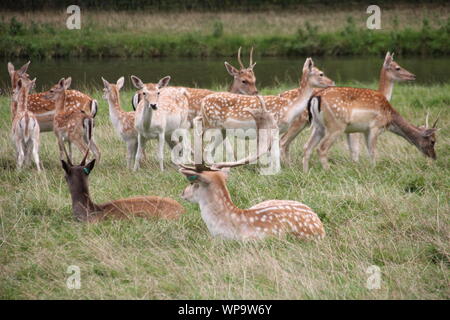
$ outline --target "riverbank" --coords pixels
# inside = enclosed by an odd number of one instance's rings
[[[44,12],[24,13],[4,12],[0,21],[0,56],[9,57],[39,57],[43,58],[66,57],[156,57],[179,56],[190,57],[233,56],[239,46],[257,48],[258,55],[267,56],[297,56],[312,55],[316,56],[375,55],[383,55],[388,50],[395,50],[398,54],[409,55],[448,55],[450,51],[450,23],[448,6],[428,8],[412,8],[382,10],[382,30],[368,30],[365,24],[368,16],[364,10],[338,11],[275,12],[243,13],[192,13],[166,14],[122,12],[82,12],[82,24],[80,30],[67,30],[65,26],[66,12]]]

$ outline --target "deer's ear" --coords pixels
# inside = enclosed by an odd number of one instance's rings
[[[188,181],[192,183],[197,182],[207,182],[202,176],[202,174],[194,170],[182,168],[182,169],[178,170],[187,178]]]
[[[390,52],[386,52],[388,53],[386,54],[383,66],[384,68],[388,68],[393,59],[393,55],[390,54]]]
[[[36,78],[35,78],[30,82],[30,86],[29,90],[30,92],[35,88],[36,82]]]
[[[89,175],[92,170],[93,170],[96,160],[97,159],[94,159],[88,163],[83,169],[83,172],[87,175]]]
[[[169,76],[167,76],[159,80],[158,85],[157,85],[160,89],[165,87],[169,84],[171,77]]]
[[[235,76],[238,75],[239,71],[234,67],[232,65],[225,61],[224,64],[228,72],[231,76]]]
[[[425,130],[422,134],[422,136],[427,137],[429,137],[433,135],[438,129],[436,128],[429,128]]]
[[[11,62],[8,62],[7,66],[8,72],[10,75],[11,77],[12,75],[15,71],[14,66]]]
[[[19,75],[21,76],[25,74],[31,61],[29,61],[21,67],[18,71]]]
[[[63,78],[61,78],[58,83],[58,84],[60,88],[64,88],[65,79]]]
[[[105,89],[110,90],[110,84],[107,80],[102,77],[102,79]]]
[[[72,78],[70,77],[66,79],[64,83],[64,89],[66,90],[70,87],[72,80]]]
[[[66,173],[67,174],[69,174],[70,167],[68,163],[64,160],[61,160],[62,166],[62,167]]]
[[[116,85],[117,85],[117,89],[119,90],[123,87],[124,83],[124,78],[122,75],[122,77],[118,79]]]
[[[132,83],[135,87],[136,88],[140,90],[141,89],[144,87],[144,84],[141,79],[133,75],[132,74],[131,79]]]
[[[314,65],[312,58],[308,57],[310,58],[307,58],[305,62],[303,67],[303,71],[307,71],[309,72],[313,70],[311,69],[315,66]]]

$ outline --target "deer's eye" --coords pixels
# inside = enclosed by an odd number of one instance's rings
[[[160,92],[158,92],[157,94],[159,97],[160,93]]]
[[[400,67],[398,67],[394,68],[398,71],[400,71]]]
[[[244,84],[247,84],[247,81],[246,80],[242,80],[243,85]]]
[[[319,76],[322,77],[325,75],[322,73],[320,73]]]

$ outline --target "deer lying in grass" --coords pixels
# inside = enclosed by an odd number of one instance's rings
[[[204,98],[202,102],[202,117],[204,129],[213,128],[221,128],[224,135],[226,129],[231,129],[240,128],[244,129],[249,128],[255,128],[255,120],[243,109],[250,108],[255,108],[258,104],[258,99],[254,96],[246,96],[223,92],[213,94]],[[264,99],[268,109],[274,116],[281,133],[286,132],[294,119],[306,109],[307,103],[313,92],[313,87],[319,87],[324,88],[330,86],[334,86],[334,82],[325,76],[323,72],[316,68],[311,58],[307,58],[303,67],[298,95],[295,99],[291,100],[278,96],[265,96]],[[216,139],[214,149],[221,142],[220,139]]]
[[[255,158],[251,160],[247,159],[229,163],[215,164],[210,168],[204,165],[198,165],[194,168],[183,166],[179,171],[186,176],[190,183],[183,192],[182,196],[185,200],[199,204],[202,218],[212,236],[222,237],[228,239],[244,240],[251,239],[259,239],[269,236],[280,236],[289,232],[302,239],[323,238],[325,233],[322,223],[316,214],[307,206],[297,201],[285,200],[268,200],[246,209],[239,209],[233,203],[226,185],[227,173],[223,170],[242,165],[257,159],[265,152],[270,149],[273,137],[267,129],[271,129],[276,123],[271,113],[249,109],[248,112],[254,117],[258,130],[266,130],[264,147],[259,149]]]
[[[387,53],[383,65],[380,71],[379,86],[378,91],[384,95],[389,102],[391,99],[394,83],[397,81],[410,81],[415,80],[415,75],[406,70],[393,60],[394,54]],[[306,110],[296,118],[286,133],[282,136],[280,144],[281,150],[282,160],[289,161],[289,147],[291,143],[297,136],[310,122],[308,110]],[[355,134],[347,134],[347,141],[351,156],[354,161],[358,161],[359,155],[359,143]],[[298,94],[296,89],[283,92],[280,96],[290,99],[294,99]],[[321,89],[315,90],[314,94],[320,93]]]
[[[53,102],[55,106],[55,114],[53,120],[54,124],[53,129],[58,141],[58,145],[60,152],[60,160],[62,160],[64,156],[64,143],[67,142],[69,146],[69,155],[71,156],[72,151],[71,144],[75,144],[82,154],[86,153],[87,149],[90,148],[99,162],[100,158],[100,153],[94,141],[90,141],[88,137],[92,136],[93,124],[93,117],[80,109],[74,108],[66,108],[66,92],[72,82],[70,76],[67,80],[63,78],[46,93],[43,97]]]
[[[176,129],[183,128],[189,128],[188,115],[188,103],[186,90],[181,90],[174,88],[165,88],[168,84],[170,80],[169,76],[162,78],[157,84],[145,85],[142,80],[135,76],[131,76],[132,83],[137,89],[142,91],[143,99],[140,101],[135,114],[135,125],[138,135],[138,146],[134,166],[135,171],[139,169],[141,159],[143,156],[143,152],[147,140],[158,138],[159,142],[158,147],[158,158],[161,172],[164,170],[164,139],[169,145],[172,149],[175,144],[171,139],[171,135]]]
[[[103,98],[107,100],[109,105],[109,112],[111,121],[116,131],[126,144],[127,146],[127,168],[132,169],[134,165],[138,144],[138,133],[135,127],[135,111],[126,112],[121,107],[119,90],[123,87],[124,81],[124,77],[121,77],[116,84],[110,84],[106,79],[102,78],[104,85],[104,93]]]
[[[251,49],[250,56],[250,64],[246,69],[241,60],[241,48],[239,48],[237,57],[240,66],[239,70],[227,62],[224,63],[229,74],[233,77],[233,81],[228,90],[231,93],[247,95],[255,95],[259,92],[256,87],[256,78],[253,69],[257,62],[253,63],[253,56],[252,58],[253,48]],[[203,98],[216,92],[206,89],[182,87],[173,87],[187,90],[188,94],[189,112],[188,120],[192,128],[193,124],[193,119],[201,114],[201,102]],[[136,110],[138,103],[142,98],[141,91],[139,91],[132,97],[132,104],[134,109]]]
[[[30,95],[28,99],[28,110],[34,113],[39,123],[41,132],[53,131],[53,120],[56,108],[54,102],[44,98],[49,92],[47,91]],[[82,110],[86,113],[95,117],[98,107],[98,102],[87,95],[75,90],[67,90],[66,94],[65,107],[67,109],[73,109]],[[26,72],[30,62],[29,62],[16,71],[12,63],[8,62],[8,71],[10,75],[12,87],[14,88],[19,78],[28,78],[28,74]],[[14,118],[15,110],[11,110],[12,117]]]
[[[41,171],[39,157],[39,145],[40,141],[39,133],[40,131],[38,122],[33,113],[27,109],[29,93],[33,87],[36,79],[31,81],[20,77],[17,82],[16,86],[13,92],[11,103],[11,108],[15,110],[15,113],[12,125],[12,138],[16,148],[17,166],[20,170],[24,163],[28,164],[32,155],[38,171]]]
[[[362,132],[365,136],[366,143],[372,163],[375,163],[377,137],[386,129],[402,137],[415,146],[428,157],[436,159],[434,147],[436,140],[435,136],[437,119],[432,128],[428,128],[428,120],[425,126],[417,127],[411,124],[400,115],[390,104],[381,92],[367,89],[339,87],[341,88],[329,88],[322,91],[316,96],[312,98],[310,108],[312,115],[312,133],[304,148],[303,168],[306,173],[309,168],[309,160],[313,149],[317,146],[320,160],[324,169],[328,169],[328,151],[339,135],[346,133]]]
[[[170,198],[164,198],[156,196],[140,196],[116,200],[101,204],[95,204],[92,200],[90,196],[88,184],[88,176],[93,169],[95,164],[95,158],[86,165],[86,160],[89,150],[88,149],[83,159],[79,165],[73,165],[69,157],[66,152],[67,161],[61,160],[63,168],[65,172],[65,177],[68,184],[72,200],[72,209],[74,217],[77,221],[91,223],[99,222],[109,219],[126,219],[134,217],[176,219],[186,210],[176,201]]]

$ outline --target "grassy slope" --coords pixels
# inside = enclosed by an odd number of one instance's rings
[[[379,161],[375,167],[370,166],[365,155],[360,163],[351,163],[343,141],[338,142],[331,152],[332,168],[328,173],[321,169],[315,155],[310,175],[302,174],[300,166],[301,147],[308,135],[305,131],[297,141],[293,150],[295,163],[274,176],[259,176],[252,167],[239,168],[233,171],[228,184],[233,199],[238,206],[247,207],[266,199],[292,199],[304,202],[316,210],[325,224],[327,236],[322,242],[301,242],[291,238],[242,243],[212,239],[200,217],[198,206],[183,201],[179,196],[187,181],[172,168],[161,174],[153,157],[154,143],[148,147],[150,159],[138,173],[129,172],[124,165],[125,146],[115,135],[109,122],[106,103],[97,91],[94,96],[101,102],[96,137],[104,158],[89,177],[92,195],[97,202],[140,194],[148,194],[173,197],[187,208],[187,214],[178,222],[135,220],[86,226],[72,221],[69,194],[57,156],[55,138],[52,133],[43,134],[41,152],[45,173],[38,175],[35,169],[18,172],[14,169],[13,147],[9,137],[9,103],[7,97],[0,98],[0,184],[0,298],[131,298],[135,299],[206,298],[272,298],[276,299],[341,298],[434,298],[449,299],[449,227],[450,89],[448,85],[425,87],[401,85],[395,88],[393,103],[406,117],[417,124],[422,123],[427,109],[434,115],[442,111],[437,147],[438,160],[430,165],[416,149],[392,134],[386,132],[379,140]],[[369,265],[378,265],[383,273],[381,290],[366,290],[366,270]],[[81,269],[82,289],[69,291],[66,286],[66,270],[69,265],[78,265]],[[123,101],[130,101],[131,91],[122,95]],[[263,93],[282,91],[278,88]]]

